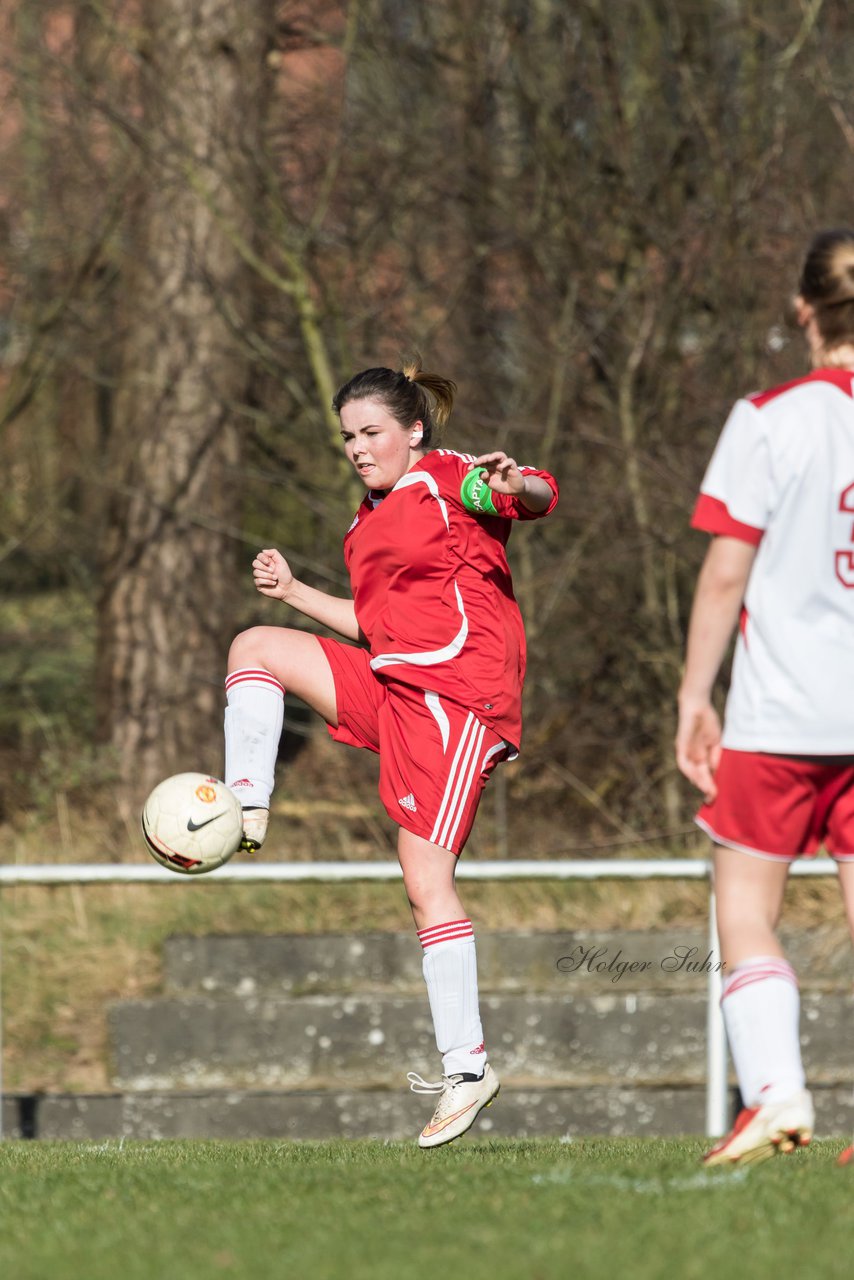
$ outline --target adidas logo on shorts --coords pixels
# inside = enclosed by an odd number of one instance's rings
[[[417,813],[417,806],[413,795],[411,792],[403,798],[399,798],[398,803],[404,808],[413,813]]]

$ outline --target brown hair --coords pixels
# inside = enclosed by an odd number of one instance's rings
[[[825,350],[854,339],[854,230],[843,228],[821,231],[814,237],[807,254],[799,285],[800,294],[814,309],[816,322]]]
[[[416,355],[399,372],[385,367],[367,369],[355,375],[339,389],[332,401],[333,410],[339,414],[344,405],[353,400],[362,399],[375,399],[381,403],[405,430],[419,419],[423,424],[422,448],[430,448],[434,442],[434,435],[447,423],[456,393],[456,384],[451,380],[422,370],[420,356]]]

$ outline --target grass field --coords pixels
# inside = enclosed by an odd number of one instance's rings
[[[701,1140],[466,1141],[426,1154],[410,1143],[342,1142],[301,1144],[188,1142],[76,1144],[9,1143],[0,1147],[0,1274],[19,1280],[127,1280],[279,1277],[390,1280],[460,1276],[472,1280],[633,1277],[639,1280],[718,1280],[728,1276],[779,1280],[779,1275],[846,1276],[852,1271],[848,1220],[854,1175],[834,1163],[842,1144],[833,1141],[747,1170],[703,1170],[698,1164]]]

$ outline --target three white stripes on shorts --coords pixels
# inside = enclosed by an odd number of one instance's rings
[[[479,774],[483,766],[480,762],[480,753],[486,728],[470,712],[461,733],[434,828],[429,838],[430,842],[447,848],[452,845],[469,800],[472,783]]]

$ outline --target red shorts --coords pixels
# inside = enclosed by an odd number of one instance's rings
[[[762,856],[792,860],[801,855],[814,855],[822,846],[838,860],[854,860],[854,764],[724,749],[715,778],[718,788],[717,798],[710,804],[703,804],[695,819],[716,843]]]
[[[462,851],[471,830],[483,790],[495,765],[509,754],[508,744],[492,730],[479,722],[471,711],[437,695],[396,681],[380,680],[370,668],[370,654],[364,649],[321,637],[320,643],[334,675],[338,728],[328,727],[333,739],[380,754],[379,796],[388,814],[398,825],[456,854]]]

